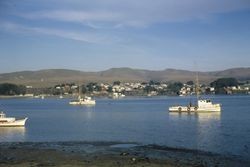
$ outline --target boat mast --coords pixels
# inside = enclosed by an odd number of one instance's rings
[[[199,82],[198,75],[198,71],[196,71],[196,87],[195,85],[196,89],[196,91],[197,103],[199,99]]]
[[[78,91],[78,97],[80,100],[81,96],[81,86],[80,81],[78,85],[79,85],[78,88],[79,93]]]

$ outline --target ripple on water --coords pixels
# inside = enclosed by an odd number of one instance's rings
[[[136,144],[130,144],[126,143],[124,144],[116,144],[109,146],[112,148],[130,148],[135,147],[140,145]]]

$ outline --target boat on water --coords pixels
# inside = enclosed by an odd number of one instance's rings
[[[27,117],[22,119],[17,119],[13,117],[6,117],[6,114],[3,112],[1,112],[0,115],[0,127],[14,127],[21,126],[25,126],[26,120],[28,119]]]
[[[126,96],[124,94],[115,92],[112,94],[112,98],[115,99],[124,98]]]
[[[69,104],[74,105],[95,105],[96,104],[95,100],[90,97],[86,96],[83,98],[80,96],[79,95],[78,99],[70,101]]]
[[[220,112],[221,110],[221,105],[217,103],[218,104],[213,104],[211,100],[209,99],[200,99],[197,101],[197,105],[193,106],[191,105],[193,104],[190,104],[186,106],[179,106],[181,105],[173,106],[169,107],[169,112]]]
[[[83,96],[81,96],[82,92],[81,90],[81,86],[79,86],[79,88],[78,99],[72,100],[68,103],[71,105],[95,105],[96,103],[96,101],[90,97],[88,96],[81,97]]]
[[[199,95],[199,87],[200,89],[198,78],[198,74],[197,72],[196,79],[196,89],[197,103],[196,105],[192,105],[191,102],[186,106],[182,106],[178,105],[169,107],[169,112],[202,112],[220,112],[221,110],[221,105],[219,103],[215,104],[214,105],[210,99],[201,99]]]

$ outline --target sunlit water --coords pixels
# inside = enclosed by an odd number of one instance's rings
[[[44,98],[44,100],[40,99],[0,99],[0,107],[8,116],[23,117],[29,117],[25,128],[0,128],[0,142],[25,141],[113,141],[136,142],[143,144],[156,144],[166,146],[201,150],[228,155],[236,155],[250,159],[250,96],[212,96],[211,99],[215,102],[222,104],[222,113],[192,114],[169,114],[168,107],[174,104],[180,104],[187,105],[190,101],[195,101],[195,97],[166,97],[144,98],[128,98],[116,100],[108,99],[96,99],[97,104],[93,107],[75,106],[68,105],[69,99]]]

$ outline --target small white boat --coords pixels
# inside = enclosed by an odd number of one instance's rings
[[[2,111],[0,114],[0,127],[14,127],[21,126],[25,126],[26,120],[28,119],[27,117],[23,119],[17,119],[13,117],[6,117],[6,116]]]
[[[121,93],[114,92],[112,95],[112,96],[113,99],[117,99],[125,97],[125,95]]]
[[[221,110],[221,105],[219,104],[214,104],[210,101],[212,100],[205,99],[207,100],[198,100],[198,104],[195,106],[190,105],[184,106],[175,106],[169,107],[169,111],[172,112],[220,112]]]
[[[69,104],[74,105],[95,105],[96,104],[95,100],[90,97],[86,96],[83,98],[79,96],[77,100],[73,100],[69,102]]]

